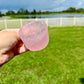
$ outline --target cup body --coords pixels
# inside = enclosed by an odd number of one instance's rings
[[[47,24],[43,21],[35,21],[33,22],[29,22],[25,25],[19,30],[19,34],[21,38],[21,39],[25,45],[27,49],[31,50],[32,51],[37,51],[42,49],[46,47],[49,41],[49,38]]]

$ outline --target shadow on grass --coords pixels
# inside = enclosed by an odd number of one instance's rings
[[[84,84],[84,78],[80,78],[80,80],[81,84]]]

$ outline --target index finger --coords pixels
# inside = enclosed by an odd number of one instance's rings
[[[21,39],[18,32],[19,32],[19,29],[5,29],[1,31],[8,32],[15,32],[16,33],[19,40],[21,40]]]

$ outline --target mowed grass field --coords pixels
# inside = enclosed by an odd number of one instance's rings
[[[51,27],[53,28],[49,28],[49,38],[50,38],[48,46],[44,49],[40,51],[35,52],[29,51],[14,57],[13,59],[1,67],[0,68],[0,84],[84,84],[84,27]]]

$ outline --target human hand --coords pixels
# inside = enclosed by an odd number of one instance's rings
[[[19,29],[7,29],[0,31],[0,66],[4,64],[10,60],[15,56],[21,53],[28,51],[28,49],[26,49],[25,45],[23,43],[20,38],[18,33],[19,31]]]

